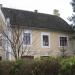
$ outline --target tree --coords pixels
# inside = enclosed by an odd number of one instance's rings
[[[59,16],[60,16],[59,10],[55,9],[54,8],[53,13],[54,15]]]
[[[3,37],[3,46],[2,47],[3,47],[3,49],[7,53],[11,54],[11,55],[13,55],[14,57],[17,60],[17,59],[21,59],[22,56],[25,54],[26,54],[26,56],[29,50],[30,50],[30,47],[27,46],[27,45],[23,48],[22,32],[23,33],[23,29],[20,26],[17,25],[17,26],[12,26],[10,25],[10,20],[9,19],[5,19],[4,15],[3,14],[0,8],[0,22],[1,24],[0,23],[1,33]],[[8,49],[9,47],[10,49]],[[15,18],[14,19],[15,19]],[[16,20],[15,20],[16,21]]]
[[[70,21],[71,21],[73,26],[75,26],[75,0],[72,0],[71,4],[73,8],[73,12],[72,16],[67,19]]]
[[[71,4],[73,8],[73,12],[75,12],[75,0],[72,0]]]
[[[15,27],[12,27],[8,26],[6,30],[2,30],[2,33],[4,37],[4,41],[7,41],[4,43],[6,43],[3,48],[5,49],[3,50],[8,52],[6,53],[9,53],[14,56],[14,57],[16,60],[21,58],[24,54],[26,52],[30,50],[30,47],[27,47],[27,44],[23,49],[23,43],[22,36],[23,28],[22,30],[19,26]],[[7,47],[10,47],[11,49],[11,51],[6,49],[8,48]],[[6,45],[7,43],[7,46]]]

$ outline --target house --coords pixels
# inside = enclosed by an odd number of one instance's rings
[[[56,57],[57,56],[61,56],[61,54],[62,50],[66,50],[65,53],[67,55],[71,55],[73,54],[73,50],[75,50],[74,45],[74,39],[72,39],[72,37],[74,34],[73,28],[65,21],[61,18],[57,16],[48,14],[40,13],[37,11],[33,11],[35,12],[21,10],[9,8],[3,7],[1,7],[1,10],[4,15],[4,16],[6,20],[6,21],[9,25],[7,25],[7,28],[10,24],[10,26],[13,31],[16,27],[16,31],[17,30],[19,26],[21,32],[22,29],[21,40],[21,41],[23,40],[22,48],[20,49],[25,49],[27,46],[29,49],[29,51],[25,53],[24,54],[22,57],[23,59],[25,56],[25,54],[27,54],[26,57],[34,58],[42,56],[52,56]],[[5,60],[6,56],[7,56],[9,60],[10,59],[11,60],[13,58],[11,54],[8,53],[8,54],[5,53],[5,56],[1,56],[3,60],[4,58]],[[9,28],[8,28],[8,32],[7,32],[10,37],[12,37],[13,33],[12,34]],[[11,47],[10,49],[11,46],[5,44],[8,49],[7,50],[11,51]]]

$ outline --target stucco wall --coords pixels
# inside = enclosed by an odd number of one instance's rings
[[[62,47],[60,47],[59,42],[60,42],[59,37],[62,36],[67,36],[68,38],[68,46],[64,48],[66,50],[66,54],[71,55],[72,53],[73,48],[72,47],[72,40],[71,42],[70,38],[72,34],[66,32],[62,32],[54,31],[43,29],[33,29],[31,30],[32,36],[32,43],[29,47],[28,45],[26,49],[28,50],[25,52],[25,55],[31,55],[36,57],[45,56],[52,56],[56,57],[61,55],[61,51]],[[49,44],[50,42],[50,47],[48,48],[43,48],[41,45],[41,33],[43,32],[48,33],[50,35],[50,39]],[[2,55],[3,59],[5,59],[5,55],[3,54]],[[26,31],[30,29],[25,29],[22,31]],[[24,45],[23,47],[22,45],[22,49],[25,49]],[[14,59],[12,55],[10,58],[13,59]],[[3,52],[2,52],[1,53],[5,53]]]
[[[45,30],[41,30],[43,29],[37,30],[33,29],[32,32],[32,44],[30,47],[29,45],[30,51],[34,51],[36,53],[30,53],[30,55],[41,56],[49,56],[47,55],[54,56],[60,56],[61,54],[60,55],[62,47],[60,47],[59,42],[60,42],[59,37],[62,36],[67,36],[68,38],[68,46],[63,48],[65,49],[67,54],[70,55],[71,55],[72,51],[72,46],[71,42],[69,38],[71,37],[71,34],[70,33],[62,32],[55,31]],[[50,42],[50,48],[43,48],[41,45],[41,33],[44,32],[51,34],[50,35],[50,39],[49,44]]]

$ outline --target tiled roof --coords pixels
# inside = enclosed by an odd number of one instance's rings
[[[25,27],[39,28],[45,28],[53,30],[64,31],[72,31],[72,29],[70,25],[68,25],[68,23],[61,18],[57,16],[53,15],[46,14],[40,13],[36,12],[38,13],[34,12],[21,10],[14,9],[10,8],[6,8],[2,7],[2,11],[4,14],[5,18],[10,18],[10,22],[12,26],[16,26],[17,25]]]

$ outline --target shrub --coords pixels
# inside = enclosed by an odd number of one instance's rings
[[[11,66],[15,63],[14,62],[2,61],[0,63],[0,75],[11,75],[9,74]]]
[[[75,75],[74,69],[75,61],[75,57],[70,57],[66,58],[61,58],[61,61],[59,61],[61,66],[60,70],[60,74],[63,75]]]
[[[23,62],[20,61],[16,62],[12,67],[10,71],[11,75],[58,75],[60,67],[59,63],[55,60],[50,60],[46,59],[48,60],[37,60],[30,63],[31,62],[27,63],[22,61]]]
[[[28,63],[27,61],[19,60],[18,62],[17,60],[10,70],[10,74],[13,75],[32,75],[32,69],[31,64],[28,60]]]
[[[46,59],[48,60],[43,60],[37,61],[33,63],[33,75],[58,75],[60,67],[59,63],[55,60],[50,60]]]
[[[35,60],[30,61],[28,60],[19,60],[15,62],[4,61],[0,62],[0,75],[75,75],[75,57],[60,58],[53,58],[49,57],[51,58],[46,58]]]

